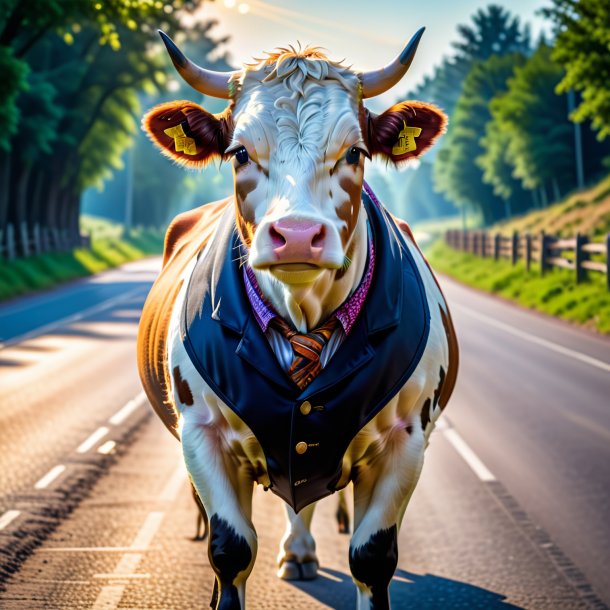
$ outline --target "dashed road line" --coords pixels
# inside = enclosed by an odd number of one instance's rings
[[[38,490],[45,489],[63,473],[66,469],[65,465],[60,464],[55,466],[45,475],[39,480],[35,483],[34,488]]]
[[[0,531],[4,530],[7,526],[15,520],[22,512],[18,510],[8,510],[0,516]]]
[[[572,349],[568,348],[521,330],[483,314],[479,312],[475,312],[470,309],[460,305],[453,304],[452,308],[464,313],[469,316],[482,321],[491,326],[501,329],[508,333],[530,342],[584,363],[591,365],[605,371],[610,372],[610,363],[605,362]]]
[[[111,417],[110,416],[109,422],[113,425],[119,425],[136,409],[144,404],[146,400],[146,394],[142,391],[135,397],[131,400],[126,403],[122,408]]]
[[[187,477],[186,467],[181,460],[164,487],[159,497],[160,500],[170,502],[175,500],[180,489]]]
[[[106,455],[112,452],[116,446],[116,442],[111,440],[104,442],[97,450],[100,454]]]
[[[124,592],[129,580],[136,578],[149,578],[150,574],[137,574],[136,571],[143,557],[142,553],[132,552],[139,548],[147,549],[161,525],[165,512],[155,511],[148,514],[147,518],[134,539],[130,548],[131,552],[127,553],[118,561],[113,572],[94,574],[93,578],[109,579],[116,582],[103,586],[91,610],[116,610],[120,603]]]
[[[108,434],[109,428],[102,426],[90,435],[76,450],[77,453],[86,453],[99,442],[102,438]]]

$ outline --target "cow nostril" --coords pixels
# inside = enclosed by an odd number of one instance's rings
[[[283,246],[286,244],[286,240],[283,235],[276,230],[272,225],[270,228],[270,234],[272,242],[274,248],[278,248]]]
[[[314,235],[311,243],[312,247],[322,247],[325,239],[326,228],[322,225],[317,233]]]

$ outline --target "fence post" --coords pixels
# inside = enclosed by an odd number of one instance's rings
[[[501,239],[501,235],[497,232],[494,236],[494,253],[493,251],[494,260],[497,262],[499,258],[500,248]]]
[[[42,250],[43,252],[47,252],[51,250],[50,243],[50,228],[46,226],[45,226],[43,227],[42,228]]]
[[[475,231],[472,236],[472,252],[476,257],[479,253],[479,232]]]
[[[588,259],[587,253],[583,251],[582,247],[588,242],[588,238],[577,232],[575,240],[575,259],[576,281],[577,284],[587,280],[588,276],[587,270],[582,267],[582,262]]]
[[[511,259],[512,265],[515,265],[518,259],[518,253],[519,239],[517,231],[513,231],[511,243]]]
[[[528,273],[531,267],[532,255],[532,239],[529,233],[525,235],[525,257],[526,269]]]
[[[7,225],[6,234],[6,241],[7,259],[10,260],[14,259],[16,255],[15,248],[15,243],[14,226],[12,223]]]
[[[548,239],[543,230],[540,234],[540,267],[541,275],[544,276],[548,266],[546,261],[547,255],[547,249]]]
[[[39,255],[42,250],[41,237],[41,233],[39,224],[35,223],[33,228],[34,250],[35,254]]]
[[[481,254],[482,258],[486,258],[487,254],[487,234],[484,230],[481,235]]]
[[[30,255],[29,240],[27,226],[26,222],[21,222],[20,227],[21,249],[23,256],[27,257]]]

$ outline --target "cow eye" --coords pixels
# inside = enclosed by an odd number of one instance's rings
[[[239,165],[243,165],[249,162],[249,156],[247,151],[245,147],[243,147],[243,146],[236,150],[234,154],[236,159],[239,164]]]
[[[347,163],[354,165],[358,164],[360,160],[361,150],[356,147],[351,147],[347,153],[345,158]]]

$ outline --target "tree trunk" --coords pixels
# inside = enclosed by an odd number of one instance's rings
[[[8,220],[8,215],[10,196],[11,174],[11,152],[2,152],[0,155],[0,230],[4,236]]]
[[[20,224],[27,221],[27,191],[28,183],[31,172],[31,165],[28,163],[24,163],[17,179],[15,198],[15,213],[16,221]]]
[[[556,203],[557,202],[561,199],[561,193],[559,187],[558,181],[557,181],[556,177],[553,177],[551,181],[552,186],[553,190],[553,195]]]
[[[539,195],[538,191],[535,188],[531,190],[532,199],[534,207],[534,208],[539,209],[540,209]]]
[[[548,201],[546,189],[543,183],[540,187],[541,203],[543,208],[546,208],[548,205]]]

